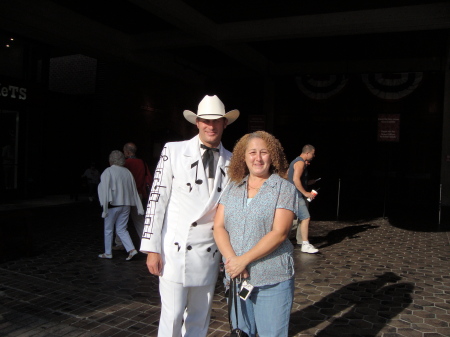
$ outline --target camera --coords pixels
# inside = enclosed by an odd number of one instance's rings
[[[254,287],[249,283],[246,281],[244,281],[242,285],[242,287],[240,291],[239,292],[239,297],[245,301],[250,295]]]

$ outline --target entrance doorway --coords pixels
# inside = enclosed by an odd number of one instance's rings
[[[1,179],[0,184],[2,193],[8,194],[16,191],[18,187],[18,183],[17,179],[18,175],[18,153],[19,119],[19,113],[16,111],[4,110],[0,110],[0,138],[1,160]]]

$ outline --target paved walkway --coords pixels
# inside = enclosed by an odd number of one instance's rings
[[[113,260],[100,260],[96,254],[103,252],[103,226],[99,208],[85,201],[62,206],[37,207],[9,215],[11,210],[0,212],[0,226],[9,233],[14,246],[3,247],[3,256],[0,263],[0,336],[156,336],[159,316],[159,297],[157,287],[157,278],[149,274],[145,265],[145,255],[140,254],[131,261],[125,261],[125,252],[115,253]],[[320,250],[319,254],[311,255],[295,250],[296,270],[296,286],[289,336],[382,336],[386,337],[403,336],[450,336],[450,257],[449,234],[445,232],[404,230],[392,226],[382,218],[357,222],[311,222],[311,240]],[[213,308],[209,336],[228,336],[227,309],[220,282],[218,282]]]

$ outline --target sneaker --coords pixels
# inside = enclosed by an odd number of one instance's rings
[[[307,253],[314,254],[312,253],[317,253],[319,250],[315,248],[312,244],[308,243],[309,244],[302,244],[301,251]]]
[[[125,250],[124,246],[122,245],[115,245],[117,246],[113,246],[112,249],[113,250],[117,250],[115,251],[121,250]]]
[[[135,250],[132,250],[129,254],[129,255],[126,259],[127,261],[131,260],[134,256],[138,254],[137,250],[133,249]]]
[[[108,259],[112,259],[112,254],[108,254],[104,253],[103,254],[99,254],[98,256],[99,258]]]

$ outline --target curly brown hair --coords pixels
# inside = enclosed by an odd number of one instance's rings
[[[245,152],[250,141],[255,138],[259,138],[265,141],[271,160],[270,173],[277,173],[280,177],[286,178],[289,166],[287,162],[283,148],[279,140],[269,133],[264,131],[258,131],[247,134],[240,138],[234,147],[232,156],[228,170],[228,174],[231,180],[235,182],[239,182],[250,173],[245,161]]]

